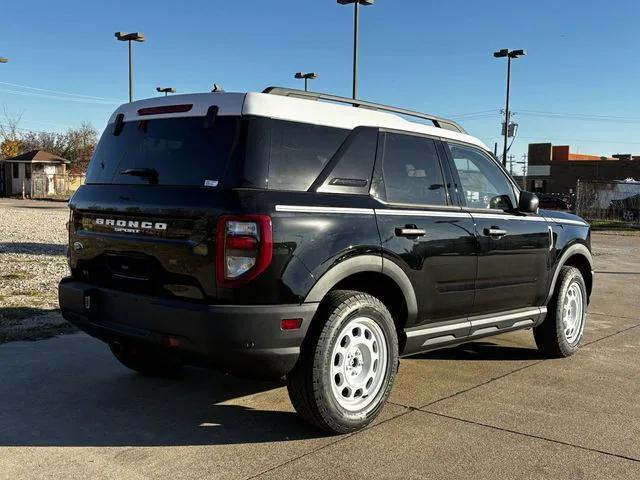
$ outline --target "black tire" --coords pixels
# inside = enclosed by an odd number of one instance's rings
[[[548,306],[546,318],[541,325],[533,329],[536,344],[540,352],[547,357],[552,358],[568,357],[577,351],[581,343],[586,322],[587,290],[585,282],[581,273],[577,268],[569,266],[562,266],[557,280],[555,294]],[[570,342],[567,338],[563,321],[563,306],[570,287],[574,284],[578,286],[582,302],[582,316],[577,337]]]
[[[183,365],[170,359],[163,355],[147,347],[139,345],[124,345],[115,343],[109,345],[112,352],[116,359],[124,366],[145,376],[166,376],[175,374],[181,369]]]
[[[392,388],[398,366],[398,342],[396,330],[391,314],[380,300],[368,294],[355,291],[332,291],[323,302],[302,346],[300,357],[294,369],[287,377],[287,387],[292,404],[300,416],[312,424],[330,433],[341,434],[355,431],[361,429],[371,422],[380,412],[384,405]],[[381,333],[386,345],[385,372],[381,373],[377,391],[368,405],[357,411],[347,409],[340,405],[332,392],[332,353],[341,331],[353,320],[361,317],[374,321],[376,332]]]

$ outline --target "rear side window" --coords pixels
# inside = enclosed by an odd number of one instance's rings
[[[269,171],[269,189],[306,191],[312,184],[345,140],[350,131],[331,127],[277,120],[273,120],[269,122],[271,130],[271,141]]]
[[[88,169],[86,183],[145,184],[216,186],[223,181],[231,160],[244,148],[240,117],[219,116],[212,125],[207,127],[203,117],[189,117],[133,121],[125,122],[122,130],[119,135],[113,135],[113,125],[109,125],[103,134]]]
[[[387,201],[393,203],[428,205],[446,205],[446,194],[443,177],[435,142],[431,139],[402,134],[387,133],[384,141],[383,162],[383,175]]]

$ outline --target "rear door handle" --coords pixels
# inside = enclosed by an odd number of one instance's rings
[[[413,237],[420,237],[426,235],[426,230],[419,228],[410,227],[406,226],[407,227],[396,227],[395,232],[396,236]]]
[[[485,228],[484,231],[485,236],[496,237],[502,237],[506,235],[507,231],[503,229],[501,229],[497,227],[491,227],[489,228]]]

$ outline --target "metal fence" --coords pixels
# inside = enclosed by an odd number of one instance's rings
[[[56,198],[67,199],[84,183],[85,177],[84,175],[38,173],[34,172],[31,178],[31,198]]]
[[[640,182],[632,181],[577,181],[576,213],[589,220],[595,220],[618,221],[636,224],[640,224]]]

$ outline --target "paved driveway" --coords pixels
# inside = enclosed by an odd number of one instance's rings
[[[12,342],[0,347],[0,478],[111,478],[115,479],[162,478],[279,478],[367,478],[431,478],[640,479],[640,237],[594,235],[597,275],[584,349],[570,359],[544,360],[537,355],[530,332],[520,332],[403,360],[391,401],[374,425],[359,433],[330,438],[296,419],[284,388],[276,384],[255,382],[198,369],[187,369],[183,375],[169,380],[139,377],[119,365],[102,344],[80,333],[38,342]]]

